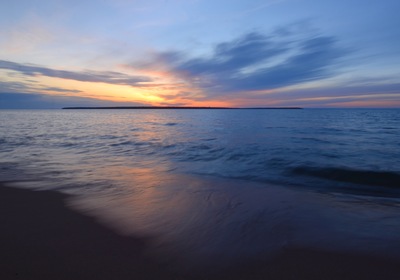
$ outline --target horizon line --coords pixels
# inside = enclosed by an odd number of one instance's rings
[[[89,106],[81,106],[77,107],[64,107],[61,109],[68,109],[66,110],[75,109],[304,109],[300,107],[227,107],[195,106],[103,106],[99,107],[93,106],[95,107]]]

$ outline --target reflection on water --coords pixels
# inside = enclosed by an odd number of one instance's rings
[[[62,181],[65,189],[79,185],[90,184],[94,181],[109,185],[119,181],[119,177],[107,173],[114,167],[161,169],[178,173],[203,175],[260,182],[267,182],[280,185],[295,185],[306,188],[356,190],[371,194],[378,193],[383,196],[400,196],[398,185],[400,176],[398,161],[400,157],[399,141],[400,137],[400,110],[155,110],[31,111],[0,111],[0,175],[8,176],[13,172],[21,172],[46,181]],[[364,188],[370,181],[374,182],[373,188]],[[365,181],[364,174],[371,175]]]
[[[397,233],[400,232],[400,217],[398,202],[387,199],[378,204],[365,198],[309,192],[251,182],[199,176],[175,175],[143,168],[137,169],[119,169],[120,176],[126,176],[125,181],[132,190],[119,195],[115,193],[101,196],[84,196],[72,201],[71,206],[97,217],[104,223],[122,233],[152,237],[152,246],[149,252],[169,261],[210,264],[217,258],[219,263],[243,257],[270,256],[283,248],[290,246],[303,246],[337,250],[350,250],[377,254],[399,256],[400,239]]]

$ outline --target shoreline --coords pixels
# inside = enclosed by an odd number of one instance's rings
[[[147,259],[144,253],[145,245],[147,241],[143,238],[128,237],[118,235],[111,230],[101,225],[93,218],[82,215],[65,207],[65,201],[69,196],[51,191],[35,191],[10,187],[0,183],[0,223],[2,227],[0,239],[0,261],[1,265],[0,274],[0,279],[140,279],[175,279],[174,275],[162,266]]]
[[[160,263],[146,256],[146,247],[152,239],[143,237],[122,236],[98,223],[95,219],[69,209],[66,204],[67,195],[51,191],[36,191],[11,187],[0,181],[0,223],[3,227],[0,231],[0,279],[112,279],[272,279],[400,279],[400,260],[395,260],[360,254],[318,251],[311,248],[287,248],[272,258],[244,259],[223,269],[216,263],[212,272],[205,269],[193,275],[182,267],[182,271],[172,270],[168,265]]]

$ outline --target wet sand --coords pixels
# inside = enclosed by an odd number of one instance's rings
[[[244,259],[223,269],[216,263],[212,272],[205,269],[195,274],[189,273],[184,269],[178,271],[147,257],[145,248],[152,238],[122,236],[98,223],[95,219],[73,211],[65,207],[66,195],[48,191],[35,191],[13,188],[0,184],[0,279],[122,279],[273,279],[400,279],[400,260],[386,259],[372,256],[348,253],[324,252],[308,248],[287,248],[272,258],[260,256],[256,259]]]

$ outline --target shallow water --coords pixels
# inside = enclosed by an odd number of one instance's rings
[[[27,186],[61,191],[78,195],[70,205],[98,217],[105,223],[126,234],[154,236],[154,250],[160,254],[184,256],[207,259],[272,253],[286,246],[311,246],[341,250],[351,250],[396,255],[400,248],[400,140],[400,110],[328,109],[306,109],[302,110],[45,110],[0,110],[0,180],[28,180]]]

